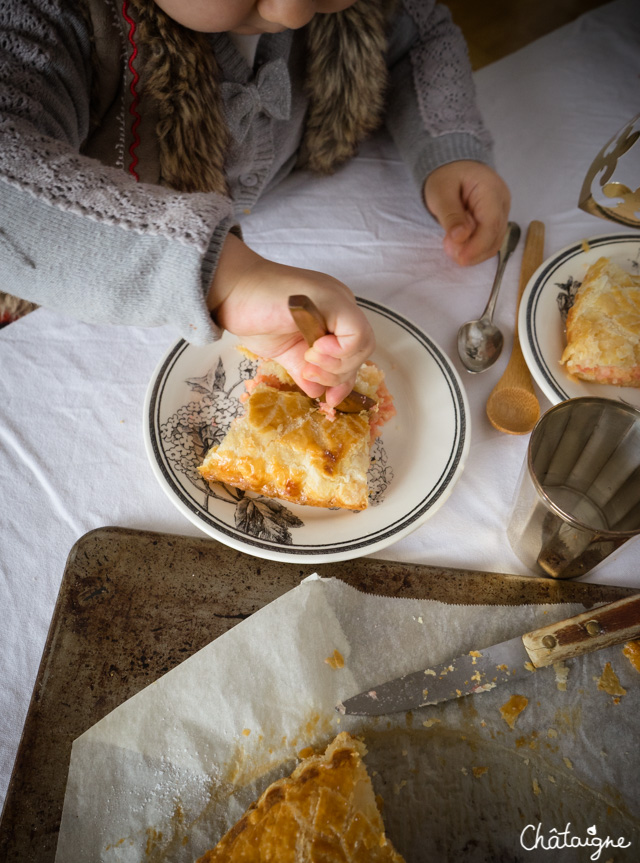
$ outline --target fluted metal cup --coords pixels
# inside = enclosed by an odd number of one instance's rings
[[[640,534],[640,411],[622,402],[596,397],[583,397],[568,400],[553,407],[542,416],[532,431],[526,460],[519,479],[507,532],[512,549],[533,574],[562,579],[579,577],[592,570],[623,544]]]

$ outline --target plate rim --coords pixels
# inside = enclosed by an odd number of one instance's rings
[[[526,337],[520,341],[525,360],[534,379],[546,396],[554,405],[573,397],[562,386],[560,381],[553,375],[540,347],[536,332],[536,316],[539,304],[552,271],[564,265],[571,259],[594,249],[611,244],[615,245],[633,243],[640,248],[640,235],[635,236],[631,233],[616,233],[612,234],[601,234],[574,242],[565,246],[544,260],[531,276],[525,287],[519,307],[518,328],[521,333],[525,333]],[[590,247],[587,251],[584,247],[585,242]]]
[[[158,429],[157,414],[164,389],[170,377],[170,368],[184,352],[195,346],[181,338],[171,345],[159,361],[148,384],[143,407],[143,426],[145,449],[156,479],[172,502],[197,528],[208,536],[236,549],[252,555],[285,562],[313,563],[343,560],[368,554],[385,547],[409,534],[438,510],[451,493],[464,468],[470,447],[471,426],[467,396],[461,379],[451,361],[437,343],[419,327],[397,312],[382,304],[366,298],[356,297],[358,305],[389,320],[409,332],[432,357],[446,383],[454,410],[456,430],[449,455],[436,483],[432,487],[428,496],[420,499],[410,511],[403,513],[401,517],[369,534],[335,544],[312,545],[304,544],[285,545],[247,535],[240,536],[226,525],[212,524],[200,507],[192,501],[167,468],[154,430]]]

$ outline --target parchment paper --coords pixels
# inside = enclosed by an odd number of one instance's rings
[[[215,843],[271,781],[290,772],[301,749],[322,748],[342,729],[363,735],[369,751],[366,760],[376,788],[384,800],[383,814],[390,838],[409,863],[438,860],[488,861],[551,860],[548,849],[524,850],[535,840],[534,827],[546,835],[567,828],[580,839],[623,838],[629,847],[592,859],[593,849],[582,847],[556,852],[553,860],[636,860],[640,843],[639,675],[622,652],[622,645],[567,662],[566,692],[560,687],[561,671],[546,668],[513,685],[405,714],[377,719],[337,716],[335,703],[380,682],[583,611],[582,605],[551,605],[507,607],[450,605],[428,600],[390,599],[358,592],[339,580],[312,577],[226,633],[108,715],[74,742],[57,853],[56,863],[140,861],[190,863]],[[515,693],[529,698],[513,729],[504,721],[499,708]],[[608,661],[627,693],[617,698],[598,688],[598,681]],[[334,669],[325,661],[337,649],[345,659],[344,668]]]

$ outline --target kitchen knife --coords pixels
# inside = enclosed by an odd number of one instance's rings
[[[293,295],[288,298],[288,307],[296,325],[310,348],[316,340],[328,333],[327,327],[321,312],[309,297],[305,295]],[[356,413],[366,410],[370,410],[376,406],[376,401],[365,395],[353,390],[335,408],[338,412],[347,413]]]
[[[336,710],[342,714],[379,715],[404,711],[492,689],[502,684],[518,680],[545,666],[640,637],[640,593],[605,605],[503,642],[478,650],[472,650],[445,663],[414,672],[362,692],[337,705]]]

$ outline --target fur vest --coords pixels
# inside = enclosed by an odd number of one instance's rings
[[[230,141],[221,101],[221,73],[206,35],[187,29],[168,17],[152,0],[127,0],[117,7],[124,20],[119,21],[129,44],[125,73],[125,102],[120,115],[133,118],[120,136],[121,165],[143,180],[157,182],[181,191],[228,193],[225,175],[225,158]],[[396,0],[359,0],[342,12],[316,15],[304,29],[306,44],[305,90],[309,101],[298,166],[327,175],[356,153],[359,144],[382,120],[387,79],[386,59],[387,27]],[[118,71],[121,86],[121,58],[107,57],[109,40],[113,39],[114,20],[105,20],[105,0],[86,0],[89,25],[92,29],[92,53],[94,70],[93,131],[104,125],[109,103],[114,101],[113,87],[105,86],[105,70]],[[105,140],[99,147],[88,146],[85,151],[104,160]],[[146,134],[141,147],[140,123],[155,134]],[[118,142],[111,140],[113,151]]]

